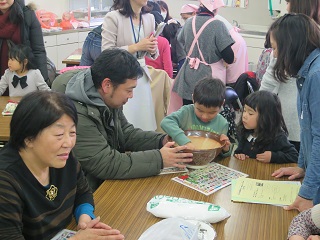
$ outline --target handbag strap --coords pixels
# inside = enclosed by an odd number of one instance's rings
[[[198,39],[201,34],[205,28],[208,24],[215,20],[216,19],[212,18],[206,21],[199,30],[200,31],[196,32],[195,22],[196,20],[196,16],[194,16],[192,20],[192,28],[194,36],[194,39],[189,50],[187,57],[191,57],[190,56],[193,50],[196,43],[197,43],[198,49],[203,62],[205,62],[203,55],[199,47]]]

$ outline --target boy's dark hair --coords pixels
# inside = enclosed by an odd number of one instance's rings
[[[18,44],[20,45],[12,45],[9,50],[8,53],[8,58],[17,60],[22,66],[22,71],[32,69],[36,69],[36,67],[34,63],[34,56],[30,47],[22,44]],[[28,61],[26,65],[24,61],[26,58]]]
[[[296,76],[306,59],[313,50],[320,47],[320,33],[319,26],[309,17],[303,14],[286,14],[275,21],[270,27],[271,35],[277,45],[277,60],[274,67],[274,76],[281,82],[286,82],[288,76]]]
[[[263,148],[271,143],[276,137],[276,136],[282,132],[288,133],[286,125],[283,118],[281,104],[279,99],[277,95],[273,93],[266,91],[261,90],[252,93],[245,98],[244,103],[246,105],[258,112],[257,127],[255,131],[256,137],[256,143],[258,147],[259,145],[259,150],[263,150]],[[239,127],[239,134],[242,138],[246,138],[253,133],[253,130],[249,130],[244,127],[241,117],[238,127]]]
[[[205,106],[206,107],[220,107],[223,105],[225,98],[225,86],[220,79],[210,78],[205,78],[201,80],[196,84],[193,94],[193,99],[194,103],[197,103]]]
[[[143,71],[139,63],[135,57],[127,51],[119,48],[111,48],[103,51],[95,61],[91,67],[91,71],[92,79],[94,84],[97,89],[101,87],[102,81],[106,78],[110,79],[114,87],[116,87],[121,84],[125,83],[129,79],[138,79],[143,75]]]
[[[36,138],[41,131],[55,122],[59,119],[65,114],[69,116],[73,120],[76,125],[78,121],[77,111],[75,107],[71,99],[70,99],[64,94],[52,91],[34,91],[24,96],[18,105],[12,117],[10,124],[10,138],[9,140],[13,147],[18,150],[25,147],[25,140],[28,139],[32,140]]]

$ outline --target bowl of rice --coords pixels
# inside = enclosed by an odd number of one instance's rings
[[[220,141],[220,135],[212,132],[203,131],[199,130],[187,130],[183,132],[191,141],[191,143],[195,146],[194,150],[185,149],[184,152],[189,152],[193,153],[193,161],[186,164],[187,167],[197,169],[206,167],[206,165],[214,160],[221,152],[223,148],[226,144],[226,141]]]

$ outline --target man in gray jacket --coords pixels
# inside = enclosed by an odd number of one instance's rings
[[[125,179],[145,177],[159,174],[160,170],[164,167],[184,167],[184,163],[192,161],[192,153],[182,153],[181,150],[186,149],[186,146],[172,148],[174,142],[168,142],[167,135],[150,131],[146,131],[136,128],[127,121],[122,111],[122,107],[129,99],[133,97],[133,90],[137,84],[137,80],[142,74],[142,70],[138,62],[133,55],[123,49],[115,49],[104,50],[91,67],[83,71],[77,72],[68,82],[65,93],[74,101],[78,113],[77,140],[74,150],[75,157],[79,160],[93,190],[94,190],[106,179]]]

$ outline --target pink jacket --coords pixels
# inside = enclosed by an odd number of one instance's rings
[[[171,52],[169,43],[167,39],[161,36],[160,36],[157,38],[158,42],[159,56],[158,58],[154,60],[149,58],[146,58],[146,64],[155,68],[155,69],[159,69],[164,70],[166,71],[170,78],[173,78],[173,69],[171,57]]]

